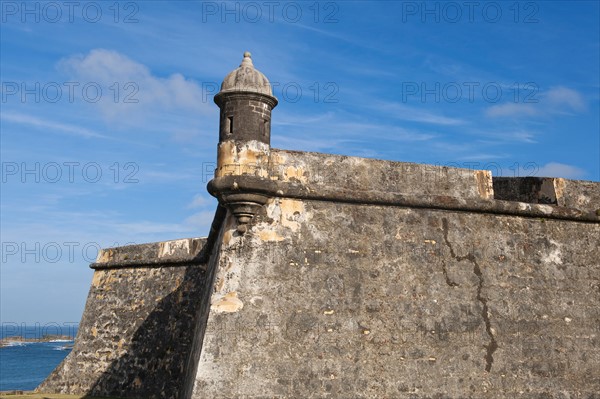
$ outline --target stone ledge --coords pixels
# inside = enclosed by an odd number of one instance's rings
[[[274,149],[272,147],[267,164],[258,162],[252,158],[245,161],[230,159],[219,165],[219,176],[230,175],[250,175],[260,177],[267,177],[272,180],[321,186],[337,187],[349,190],[373,190],[411,195],[421,194],[434,195],[445,195],[469,198],[493,198],[492,176],[490,171],[392,161],[309,152]]]
[[[184,266],[194,264],[206,266],[217,239],[220,227],[226,215],[226,209],[221,206],[217,206],[208,237],[204,238],[188,238],[159,242],[132,245],[103,249],[98,254],[96,261],[89,266],[93,269],[140,267]]]
[[[270,180],[253,176],[224,176],[211,180],[208,184],[208,191],[214,196],[218,196],[222,192],[230,192],[235,191],[262,194],[272,197],[280,197],[298,199],[391,206],[436,209],[521,216],[526,217],[570,220],[584,222],[600,223],[600,214],[596,211],[571,208],[550,205],[488,199],[467,198],[439,195],[406,195],[393,192],[384,192],[373,190],[352,190],[326,185],[321,185],[285,182]]]
[[[336,155],[312,152],[305,152],[275,149],[271,149],[269,171],[269,177],[274,180],[303,183],[310,185],[327,186],[350,190],[377,191],[410,195],[441,195],[465,198],[493,198],[492,176],[490,171],[393,161]]]
[[[202,250],[207,241],[207,238],[185,238],[176,240],[132,245],[103,249],[99,252],[95,263],[91,263],[90,267],[95,269],[137,266],[159,266],[188,265],[192,263],[204,263],[202,257]]]

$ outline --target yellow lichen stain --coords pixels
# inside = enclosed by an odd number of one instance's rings
[[[96,287],[100,286],[104,272],[102,271],[95,271],[93,275],[92,284],[92,286]]]
[[[217,159],[218,159],[217,167],[215,170],[215,177],[224,176],[228,174],[234,174],[232,173],[227,173],[226,167],[229,165],[235,165],[236,161],[237,150],[233,141],[226,141],[219,144],[218,149]]]
[[[285,239],[285,238],[278,234],[276,231],[272,230],[264,230],[259,232],[259,237],[261,241],[266,242],[281,241]]]
[[[107,270],[103,280],[102,283],[106,290],[111,288],[109,286],[114,282],[118,280],[115,276],[115,274],[119,271],[115,270]]]
[[[223,237],[223,243],[225,246],[228,245],[232,238],[233,234],[233,230],[228,230],[224,232]]]
[[[223,278],[219,278],[216,283],[215,285],[215,289],[218,293],[219,292],[223,289],[224,285],[225,282]]]
[[[239,311],[243,308],[243,302],[237,298],[237,292],[229,292],[224,296],[218,299],[211,305],[211,309],[218,313],[231,313]]]
[[[118,280],[115,276],[116,270],[99,270],[94,272],[92,282],[92,286],[96,288],[101,287],[106,290],[110,290],[110,285],[114,282]]]
[[[275,152],[271,152],[269,160],[271,179],[274,180],[279,180],[279,168],[280,166],[289,164],[287,156]]]
[[[484,170],[478,170],[473,172],[477,183],[477,186],[480,197],[484,199],[488,199],[493,198],[494,195],[491,172]]]
[[[268,173],[267,164],[268,166],[268,146],[258,142],[250,142],[243,145],[239,150],[234,141],[226,141],[219,144],[218,151],[218,158],[217,167],[215,170],[215,177],[220,177],[230,175],[251,175],[263,177],[267,177]]]
[[[566,182],[564,178],[554,178],[553,181],[555,196],[557,201],[557,205],[562,206],[564,206],[564,192],[566,184]]]
[[[93,337],[97,337],[97,329],[95,326],[91,328],[91,333]]]
[[[281,224],[285,227],[289,228],[294,232],[298,230],[300,226],[300,224],[297,220],[305,213],[305,209],[303,201],[288,199],[281,199],[279,205],[281,212]]]
[[[167,256],[172,255],[179,249],[183,249],[186,253],[190,253],[190,239],[179,239],[181,240],[164,241],[159,244],[159,252],[158,256],[159,258]]]
[[[303,183],[307,183],[307,179],[302,168],[298,167],[290,166],[285,169],[284,174],[285,181],[291,181],[295,180],[299,181]]]
[[[435,245],[436,243],[436,241],[435,240],[431,240],[427,239],[425,240],[424,241],[424,242],[430,244]]]
[[[326,310],[322,313],[325,315],[330,315],[334,314],[334,310]]]
[[[96,259],[96,263],[105,263],[110,261],[114,259],[115,251],[111,249],[103,249],[99,251],[99,252]]]

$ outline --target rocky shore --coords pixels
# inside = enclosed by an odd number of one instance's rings
[[[73,337],[65,335],[45,335],[39,338],[26,338],[19,336],[8,337],[0,339],[0,347],[4,347],[14,345],[14,343],[28,343],[51,342],[56,341],[60,342],[65,341],[73,341],[74,339]]]

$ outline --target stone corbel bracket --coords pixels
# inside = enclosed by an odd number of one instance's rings
[[[220,204],[230,210],[235,217],[238,223],[237,229],[240,234],[244,234],[255,215],[260,211],[260,208],[266,204],[270,197],[262,193],[246,189],[242,190],[237,180],[245,181],[244,176],[225,176],[213,179],[208,184],[207,188],[210,194],[217,198]],[[260,187],[261,179],[254,179],[254,184]]]

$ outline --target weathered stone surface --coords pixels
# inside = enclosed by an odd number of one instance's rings
[[[556,178],[554,184],[556,188],[558,205],[568,207],[582,209],[589,209],[590,211],[594,211],[600,215],[600,186],[598,182],[577,180],[561,179]]]
[[[518,177],[520,178],[498,177],[493,177],[494,198],[499,200],[516,201],[538,204],[550,204],[583,210],[595,213],[600,211],[600,188],[597,182],[577,180],[571,180],[560,178]]]
[[[99,255],[86,306],[73,350],[37,390],[41,392],[80,394],[134,398],[179,398],[189,370],[194,368],[190,363],[194,337],[197,333],[196,326],[203,317],[206,307],[210,283],[206,270],[207,265],[199,263],[197,258],[206,239],[186,239],[103,250]]]
[[[254,68],[254,67],[250,52],[245,52],[240,66],[228,74],[224,79],[221,85],[220,93],[239,92],[249,92],[258,93],[269,96],[272,96],[272,89],[270,83],[264,74]]]
[[[206,245],[206,239],[198,238],[188,238],[183,239],[160,242],[132,245],[120,247],[103,249],[99,252],[96,262],[90,266],[95,269],[133,266],[147,266],[156,265],[160,266],[169,265],[191,263],[206,263],[201,258],[202,254],[201,250]]]
[[[202,239],[187,239],[102,250],[74,350],[40,388],[40,391],[151,398],[380,398],[594,398],[600,387],[596,371],[600,366],[600,264],[600,222],[593,209],[598,183],[583,184],[561,179],[555,205],[504,200],[490,199],[489,174],[461,170],[444,172],[444,177],[456,173],[467,196],[452,188],[453,177],[434,185],[431,181],[393,173],[396,163],[339,157],[343,171],[323,180],[315,173],[328,155],[293,153],[292,169],[277,166],[264,176],[224,174],[208,184],[214,196],[223,192],[271,197],[242,235],[236,218],[219,206],[206,246]],[[387,175],[405,180],[397,189]],[[427,194],[419,195],[418,182],[428,187]],[[269,154],[281,157],[279,149]],[[587,208],[585,212],[568,205]]]
[[[454,168],[431,165],[389,161],[309,152],[291,151],[272,149],[271,153],[269,174],[271,179],[301,183],[317,189],[324,186],[344,189],[350,191],[374,191],[407,195],[436,195],[456,197],[467,199],[493,199],[492,177],[489,171]]]
[[[296,200],[274,198],[251,231],[240,237],[230,216],[226,224],[212,302],[193,398],[384,398],[594,398],[600,390],[600,336],[600,269],[599,258],[600,224],[596,224],[484,214]]]
[[[255,195],[272,197],[291,198],[301,200],[314,200],[331,202],[410,207],[418,208],[452,210],[481,213],[487,213],[571,220],[594,222],[600,222],[600,213],[589,211],[584,211],[577,209],[551,205],[490,199],[453,197],[444,195],[406,195],[397,193],[371,190],[348,189],[342,186],[316,185],[303,184],[267,179],[248,175],[238,176],[231,175],[215,178],[208,183],[208,191],[226,205],[224,197],[230,193],[247,196]]]

